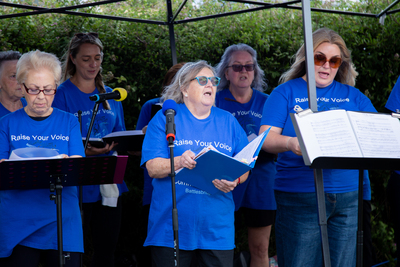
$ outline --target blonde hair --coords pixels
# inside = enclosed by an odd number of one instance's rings
[[[76,65],[72,61],[70,55],[75,59],[79,51],[81,45],[87,43],[96,45],[100,48],[101,56],[102,61],[103,59],[103,45],[99,38],[97,33],[77,33],[71,40],[69,44],[67,52],[63,55],[63,66],[62,64],[63,72],[63,81],[64,81],[75,75],[76,71]],[[95,78],[95,85],[99,92],[100,93],[106,93],[105,87],[103,82],[103,78],[101,73],[103,68],[101,67]],[[104,101],[103,104],[104,109],[110,109],[108,101]]]
[[[29,71],[33,70],[37,71],[43,69],[43,68],[49,70],[53,75],[56,86],[60,85],[61,73],[61,64],[58,58],[54,54],[38,51],[40,50],[31,51],[26,53],[22,55],[20,59],[18,60],[16,68],[17,68],[16,77],[18,83],[21,84],[25,82]]]
[[[355,86],[355,80],[359,73],[356,70],[351,58],[351,52],[346,46],[345,42],[339,34],[332,30],[327,28],[322,28],[313,32],[313,51],[315,51],[317,47],[323,43],[328,43],[333,44],[338,46],[341,52],[342,63],[339,68],[337,73],[334,79],[342,84],[346,84],[351,86]],[[295,61],[292,65],[289,70],[282,74],[279,80],[279,83],[284,83],[290,80],[298,78],[303,76],[306,74],[305,55],[305,48],[303,44],[297,52],[295,56]]]

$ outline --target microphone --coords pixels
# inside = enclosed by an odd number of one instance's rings
[[[116,88],[111,92],[107,93],[97,94],[90,96],[89,99],[96,102],[103,102],[110,99],[114,99],[116,101],[123,101],[127,96],[127,92],[125,89],[121,88]]]
[[[166,136],[167,140],[169,143],[169,145],[172,145],[174,140],[175,140],[175,129],[174,116],[176,115],[177,111],[177,104],[174,100],[170,99],[167,99],[163,104],[162,111],[165,116],[166,116]]]

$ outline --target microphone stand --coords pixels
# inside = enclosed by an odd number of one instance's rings
[[[179,266],[179,243],[178,232],[179,228],[178,223],[178,214],[176,202],[176,195],[175,180],[174,159],[174,155],[173,150],[174,146],[173,142],[174,140],[174,136],[168,136],[168,146],[170,149],[171,175],[170,173],[171,180],[172,192],[172,202],[173,206],[172,213],[172,217],[174,236],[174,256],[175,266]]]
[[[81,185],[79,185],[78,190],[79,205],[81,217],[82,223],[83,226],[84,215],[83,212],[83,189]],[[78,110],[78,119],[80,126],[80,131],[82,134],[82,111],[80,110]],[[80,267],[84,266],[83,265],[83,255],[84,254],[80,253]],[[86,150],[86,147],[85,148]]]
[[[86,139],[84,145],[84,151],[86,151],[86,150],[90,136],[94,122],[96,116],[98,111],[100,102],[98,101],[96,101],[94,107],[93,106],[93,111],[90,123],[87,134]],[[82,201],[83,197],[82,186],[79,186],[79,196],[81,212],[82,222],[82,226],[83,224],[83,210],[82,205],[83,207]],[[80,266],[83,266],[83,256],[81,253],[80,258]],[[81,122],[81,116],[78,110],[78,119],[79,117]],[[81,124],[81,132],[82,130],[82,122]]]
[[[84,146],[84,151],[86,151],[86,150],[90,136],[91,132],[94,122],[96,115],[98,111],[100,102],[98,102],[96,101],[94,106],[92,116],[88,130]]]

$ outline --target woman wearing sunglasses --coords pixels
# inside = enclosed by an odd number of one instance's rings
[[[8,159],[12,151],[19,148],[31,148],[38,147],[54,149],[65,158],[70,157],[84,157],[84,149],[81,139],[79,123],[73,115],[51,107],[61,76],[61,63],[54,55],[36,50],[22,55],[17,64],[16,79],[27,102],[25,107],[3,117],[0,121],[0,159]],[[57,239],[57,220],[55,204],[49,199],[50,189],[35,189],[31,190],[0,190],[0,267],[17,266],[38,267],[40,258],[48,266],[59,266]],[[79,266],[79,254],[83,252],[83,244],[82,223],[80,214],[77,188],[73,186],[67,186],[62,189],[62,208],[63,250],[70,253],[70,259],[66,261],[65,266]]]
[[[216,106],[228,111],[233,114],[247,134],[249,141],[257,137],[259,132],[263,108],[264,104],[269,96],[262,91],[266,85],[264,81],[264,71],[258,66],[257,59],[257,53],[253,48],[245,44],[237,44],[227,47],[220,61],[216,68],[217,74],[221,79],[216,97]],[[244,213],[245,223],[248,229],[248,240],[251,257],[250,266],[254,267],[258,266],[269,267],[269,261],[268,250],[271,227],[275,220],[276,203],[274,198],[273,185],[275,173],[275,168],[274,155],[261,151],[256,164],[246,182],[236,188],[233,192],[236,212],[240,207],[240,212],[236,213],[236,217],[237,221],[236,226],[240,225],[240,214]]]
[[[174,158],[175,170],[182,168],[192,169],[197,167],[193,157],[209,144],[213,144],[222,153],[232,156],[241,150],[248,142],[245,133],[235,118],[229,113],[218,108],[214,107],[215,95],[220,78],[215,76],[214,69],[204,61],[186,63],[177,73],[171,85],[167,86],[162,95],[162,99],[171,99],[178,103],[175,117],[176,133],[174,152]],[[179,227],[179,239],[180,267],[190,267],[193,258],[203,266],[233,266],[234,232],[234,204],[231,191],[236,187],[238,183],[246,180],[248,172],[234,181],[220,180],[214,180],[213,184],[220,192],[211,195],[180,180],[175,180]],[[158,112],[149,123],[143,145],[141,165],[146,167],[149,174],[153,179],[153,191],[150,209],[147,237],[144,246],[151,246],[151,250],[153,265],[163,267],[174,266],[174,239],[172,221],[172,203],[170,169],[169,149],[165,134],[166,118],[162,112]]]
[[[147,126],[150,121],[153,117],[162,107],[162,103],[161,96],[153,99],[148,100],[141,108],[136,127],[137,130],[141,130],[146,133]],[[144,167],[144,182],[142,204],[142,218],[146,229],[144,229],[145,233],[147,232],[148,218],[153,189],[152,182],[153,179],[149,176],[147,171]],[[183,67],[186,62],[182,62],[174,65],[168,70],[163,80],[160,94],[166,86],[170,85],[174,77],[181,67]],[[139,264],[145,266],[151,266],[151,253],[149,247],[144,247],[143,251],[139,251],[137,255],[137,259]],[[141,155],[141,152],[139,152],[134,155]]]
[[[273,126],[264,143],[263,149],[269,152],[278,154],[277,165],[277,171],[274,188],[277,205],[276,224],[275,223],[277,250],[279,266],[322,266],[321,238],[318,220],[313,170],[304,164],[299,144],[289,114],[309,108],[306,77],[305,56],[304,44],[296,54],[296,60],[290,69],[281,76],[281,85],[274,89],[264,106],[261,131]],[[370,100],[357,89],[353,87],[357,75],[351,59],[351,55],[343,39],[335,32],[326,28],[316,30],[313,34],[314,65],[318,111],[337,109],[376,112]],[[358,180],[358,170],[323,169],[328,234],[331,266],[356,266],[356,248]],[[367,177],[365,182],[369,182]]]
[[[112,92],[111,88],[104,85],[101,73],[101,65],[103,58],[103,46],[97,33],[77,33],[71,40],[67,51],[64,57],[63,70],[63,82],[59,87],[54,101],[53,106],[78,116],[78,111],[82,110],[82,137],[86,137],[92,116],[94,102],[89,99],[91,95]],[[114,266],[114,255],[119,235],[122,211],[119,201],[119,196],[128,190],[126,183],[116,185],[104,185],[100,191],[100,185],[83,186],[83,198],[84,232],[86,241],[91,233],[93,248],[93,253],[90,266]],[[108,100],[100,104],[93,126],[90,138],[101,138],[112,132],[125,130],[123,108],[121,103],[114,100]],[[87,156],[108,156],[113,154],[114,143],[101,148],[96,148],[89,143],[85,152]],[[114,194],[109,195],[110,189]]]

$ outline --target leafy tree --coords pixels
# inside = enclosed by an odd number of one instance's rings
[[[168,29],[166,25],[149,24],[54,13],[0,19],[0,50],[17,50],[25,52],[35,49],[53,53],[61,58],[65,52],[70,39],[75,33],[95,31],[99,33],[105,48],[104,52],[103,73],[107,84],[112,87],[125,87],[129,92],[128,98],[123,102],[127,129],[134,129],[141,107],[146,101],[160,95],[161,83],[166,72],[172,64]],[[227,16],[194,22],[180,23],[185,20],[213,14],[219,14],[257,7],[256,5],[222,1],[204,0],[200,2],[189,1],[176,18],[179,23],[175,25],[175,34],[178,62],[203,59],[214,65],[218,63],[225,48],[234,43],[247,43],[258,51],[259,65],[264,69],[268,83],[267,92],[271,92],[277,85],[280,75],[289,68],[293,61],[292,57],[303,42],[302,14],[300,9],[273,8],[231,16]],[[352,58],[359,74],[356,87],[368,95],[379,112],[383,110],[388,96],[400,72],[400,66],[398,38],[400,34],[400,16],[398,12],[387,16],[382,26],[375,17],[352,16],[319,12],[312,12],[312,28],[328,27],[338,32],[352,51]],[[144,237],[145,227],[140,219],[141,213],[141,197],[143,184],[139,158],[130,156],[128,172],[125,179],[131,191],[123,196],[124,211],[123,226],[120,242],[120,251],[126,254],[136,253],[140,261],[140,250]],[[392,223],[389,219],[385,189],[390,171],[371,171],[373,234],[373,242],[380,261],[393,259],[394,255]],[[130,0],[111,4],[84,8],[75,11],[91,14],[98,14],[161,21],[166,21],[165,0]],[[313,8],[338,10],[377,14],[387,7],[393,1],[385,0],[342,1],[310,1]],[[10,2],[39,7],[56,8],[90,2],[75,0],[15,0]],[[1,6],[0,15],[26,12],[32,10]],[[245,234],[237,237],[237,251],[247,249]],[[181,1],[172,1],[174,11],[180,6]],[[269,2],[278,3],[283,2],[278,0]],[[272,243],[271,254],[275,251]]]

